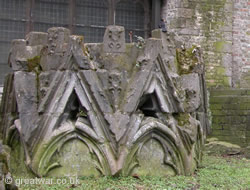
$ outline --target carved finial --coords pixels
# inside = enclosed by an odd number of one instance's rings
[[[104,46],[104,52],[109,53],[121,53],[125,52],[125,31],[124,27],[120,26],[116,26],[112,25],[113,26],[107,26],[104,37],[104,42],[103,40]]]

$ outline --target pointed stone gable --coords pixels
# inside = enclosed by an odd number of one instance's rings
[[[63,28],[52,28],[48,30],[48,34],[34,33],[29,34],[26,40],[18,40],[14,41],[10,59],[14,74],[9,76],[6,83],[3,97],[5,101],[1,108],[2,121],[1,128],[5,143],[11,146],[22,146],[25,153],[25,159],[21,161],[37,176],[57,176],[74,173],[78,175],[131,175],[136,172],[141,175],[161,175],[192,174],[201,161],[201,152],[207,127],[206,91],[204,81],[204,70],[195,68],[187,74],[178,75],[175,68],[171,68],[166,61],[166,53],[161,38],[151,38],[139,45],[134,43],[126,44],[123,35],[124,27],[108,26],[104,43],[96,44],[84,44],[82,36],[70,36],[68,30]],[[200,54],[193,54],[198,65],[202,65]],[[18,134],[20,141],[19,145],[14,143]],[[164,166],[155,171],[150,170],[153,166],[157,167]],[[17,105],[17,108],[10,109],[7,105]],[[33,42],[36,38],[43,39]],[[115,50],[113,45],[120,48]]]

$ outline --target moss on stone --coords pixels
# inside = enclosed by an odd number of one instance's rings
[[[31,72],[31,71],[40,72],[41,70],[40,62],[41,58],[41,56],[35,56],[35,57],[28,59],[27,58],[27,63],[28,71]]]
[[[214,43],[215,50],[219,52],[221,52],[222,51],[224,47],[225,41],[218,41]]]
[[[185,126],[190,124],[190,119],[189,121],[190,117],[189,113],[180,113],[175,115],[174,115],[176,120],[177,120],[179,126]]]
[[[178,73],[181,75],[184,74],[188,74],[192,72],[193,72],[193,70],[199,63],[198,59],[194,52],[194,49],[197,48],[197,47],[193,45],[192,48],[181,50],[183,49],[176,49],[176,57]]]
[[[221,67],[220,67],[216,69],[216,73],[219,75],[221,75],[225,74],[225,68]]]
[[[222,64],[223,55],[221,53],[224,49],[226,41],[225,40],[223,36],[223,31],[222,33],[221,28],[225,26],[225,22],[227,21],[227,17],[229,16],[229,12],[225,13],[223,10],[226,4],[226,0],[222,0],[215,4],[215,1],[211,2],[211,0],[204,0],[203,2],[198,5],[200,5],[200,9],[199,13],[202,15],[203,22],[202,26],[203,32],[205,37],[202,43],[202,45],[205,49],[205,50],[209,52],[210,51],[215,52],[216,59],[217,59],[220,66],[224,66]],[[226,79],[224,78],[225,74],[225,72],[219,74],[215,73],[211,73],[212,76],[210,80],[206,74],[207,86],[209,87],[218,86],[230,86],[228,78]],[[205,65],[209,65],[211,64],[209,56],[211,56],[207,53],[204,53],[204,55]],[[218,40],[217,41],[213,43],[214,40]],[[210,14],[212,13],[213,15]]]
[[[54,163],[59,162],[61,167],[57,167],[49,171],[48,176],[55,176],[59,177],[66,174],[68,175],[75,176],[75,175],[80,176],[99,176],[99,173],[95,166],[95,162],[96,162],[89,150],[87,146],[82,142],[78,140],[73,140],[64,144],[62,148],[61,147],[60,152],[56,152],[52,157],[51,159],[51,163]]]
[[[39,55],[32,58],[28,59],[27,58],[27,63],[28,71],[31,72],[35,72],[36,74],[36,79],[37,95],[37,100],[38,102],[40,98],[39,91],[40,87],[40,83],[39,76],[42,70],[42,68],[40,64],[41,58],[41,56]]]
[[[164,163],[164,159],[165,155],[164,150],[160,143],[157,140],[151,139],[143,145],[138,154],[138,158],[137,159],[139,163],[138,167],[133,171],[133,175],[135,173],[140,176],[149,176],[147,175],[154,176],[172,176],[176,175],[176,172],[171,166]]]
[[[25,155],[23,147],[21,144],[21,142],[17,140],[14,140],[14,142],[12,142],[11,156],[10,159],[10,170],[13,175],[19,177],[30,177],[28,178],[34,177],[34,176],[30,170],[29,170],[25,164]]]
[[[240,146],[235,144],[233,144],[223,141],[213,141],[209,142],[209,143],[205,145],[206,149],[206,151],[209,155],[213,155],[230,154],[238,154],[242,151]]]

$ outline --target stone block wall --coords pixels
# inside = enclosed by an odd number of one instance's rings
[[[179,37],[179,41],[186,47],[195,44],[203,49],[203,56],[206,67],[206,83],[210,90],[210,105],[212,117],[212,136],[219,138],[219,140],[227,141],[244,146],[249,145],[250,140],[250,90],[240,90],[241,88],[250,89],[250,0],[164,0],[162,13],[162,17],[166,20],[168,32],[174,33]],[[218,88],[222,90],[213,90]]]
[[[246,88],[250,88],[250,1],[248,0],[236,0],[234,1],[233,28],[233,60],[234,70],[237,71],[236,76],[235,74],[236,87]]]
[[[250,90],[241,90],[237,89],[233,90],[224,90],[211,90],[210,99],[210,107],[212,114],[212,136],[218,138],[219,140],[226,141],[245,147],[250,144]]]
[[[233,0],[198,0],[165,0],[163,4],[162,17],[166,20],[168,31],[175,32],[185,44],[185,46],[190,46],[192,43],[202,47],[206,67],[206,79],[208,87],[216,87],[221,86],[226,87],[230,87],[234,85],[232,79],[236,79],[238,72],[238,67],[234,67],[233,66],[233,56],[232,52],[233,40],[233,24],[234,4]],[[235,68],[236,71],[232,70]]]

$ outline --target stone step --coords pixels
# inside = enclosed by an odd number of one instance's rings
[[[250,103],[250,95],[248,96],[242,96],[238,95],[240,96],[210,96],[209,100],[210,104],[223,104],[221,105],[226,104],[241,104]]]
[[[250,111],[250,103],[242,102],[244,103],[234,104],[228,104],[224,103],[226,104],[216,103],[211,103],[209,106],[212,111],[214,110],[218,110],[233,111],[237,110],[238,111]]]
[[[213,109],[211,109],[213,117],[214,116],[218,115],[223,116],[246,116],[250,115],[250,110],[240,110],[224,109],[219,110]]]
[[[240,96],[238,95],[243,96],[250,96],[250,89],[214,89],[210,90],[210,96],[214,97],[217,96]]]

